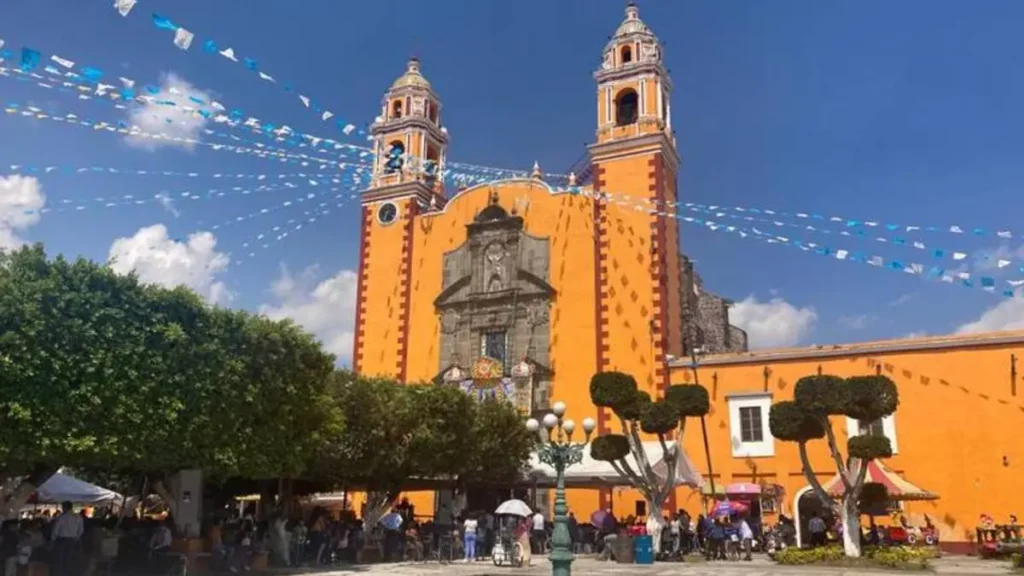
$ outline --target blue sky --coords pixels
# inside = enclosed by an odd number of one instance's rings
[[[1024,74],[1018,62],[1024,42],[1015,25],[1024,18],[1024,3],[1009,1],[714,1],[640,1],[641,16],[661,38],[674,82],[673,117],[683,164],[679,187],[682,200],[722,206],[748,206],[926,226],[1013,230],[1019,186],[1023,180]],[[258,61],[261,69],[360,127],[373,120],[383,93],[414,53],[443,101],[452,161],[527,170],[535,160],[551,173],[565,172],[594,137],[594,71],[604,44],[624,16],[619,0],[389,2],[141,0],[128,18],[119,17],[109,0],[9,0],[0,5],[0,35],[9,49],[32,48],[144,83],[159,84],[169,73],[209,96],[269,122],[358,144],[302,106],[297,98],[235,63],[202,51],[200,43],[210,38]],[[313,207],[299,204],[222,228],[188,245],[190,234],[302,194],[305,188],[175,202],[175,214],[157,204],[47,213],[35,224],[20,223],[19,238],[44,241],[50,251],[106,260],[115,241],[145,276],[188,282],[232,305],[295,316],[342,352],[350,339],[351,271],[357,264],[358,225],[354,208],[341,208],[237,265],[243,244]],[[1024,305],[983,291],[808,253],[683,223],[682,242],[711,289],[742,302],[737,314],[765,344],[820,343],[951,332],[988,314],[976,328],[1024,327]],[[12,164],[275,175],[300,171],[295,166],[199,147],[140,148],[113,134],[5,114],[0,119],[0,175]],[[988,263],[1007,257],[1015,264],[991,273],[1000,284],[1021,275],[1017,241],[933,231],[905,238],[925,242],[930,251],[787,229],[786,237],[932,265],[931,247],[966,251],[971,258],[942,266],[978,275]],[[39,176],[48,205],[132,193],[142,198],[231,185],[207,176],[192,178],[91,174]],[[120,110],[0,77],[0,99],[109,122],[126,119]],[[173,46],[171,33],[152,26],[150,13],[159,12],[197,35],[188,53]],[[160,223],[168,228],[166,239],[156,231],[137,232]],[[183,273],[183,262],[203,264]]]

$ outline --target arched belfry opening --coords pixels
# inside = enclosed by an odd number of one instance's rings
[[[625,89],[618,94],[615,101],[615,118],[617,126],[625,126],[634,124],[638,121],[639,105],[639,97],[635,90],[631,89]]]
[[[387,174],[395,173],[401,171],[404,163],[405,148],[403,142],[395,140],[388,145],[385,161],[384,170]]]
[[[631,47],[627,45],[622,47],[620,53],[620,63],[625,64],[632,62],[633,56]]]
[[[402,100],[398,99],[393,102],[392,111],[392,119],[400,119],[403,114],[403,104]]]

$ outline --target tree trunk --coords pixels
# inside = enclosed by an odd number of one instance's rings
[[[157,479],[152,482],[152,489],[164,502],[168,509],[170,516],[177,521],[178,511],[177,491],[173,487],[168,487],[164,479]]]
[[[662,514],[662,508],[663,502],[653,498],[648,498],[647,502],[649,509],[646,524],[647,533],[652,537],[652,541],[653,551],[655,555],[659,554],[661,550],[661,537],[667,523]]]
[[[845,496],[841,506],[843,529],[843,542],[845,555],[850,558],[858,558],[861,556],[860,535],[860,516],[856,497]]]
[[[19,478],[11,478],[0,487],[0,520],[17,518],[20,511],[39,487],[57,472],[59,468],[48,466],[38,466],[27,476]]]

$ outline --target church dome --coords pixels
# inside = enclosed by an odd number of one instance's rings
[[[624,39],[640,39],[657,42],[657,38],[653,32],[639,17],[639,9],[633,1],[626,6],[625,19],[619,26],[606,47],[606,49],[612,49]]]
[[[407,71],[394,82],[391,87],[392,90],[407,87],[416,87],[430,89],[431,87],[430,82],[420,73],[420,64],[418,58],[411,58],[407,65]]]

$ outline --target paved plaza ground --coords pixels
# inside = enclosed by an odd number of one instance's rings
[[[919,572],[868,570],[844,568],[779,566],[762,557],[750,563],[733,562],[707,563],[702,562],[680,563],[659,563],[652,565],[626,565],[600,561],[590,558],[578,558],[573,565],[573,576],[706,576],[851,576],[859,574],[898,574],[905,576]],[[433,576],[447,575],[460,576],[540,576],[550,574],[550,565],[546,558],[536,558],[531,568],[514,569],[507,567],[500,568],[484,562],[467,564],[457,563],[449,565],[414,563],[356,566],[327,571],[294,572],[293,574],[315,574],[322,576]],[[943,576],[1001,576],[1009,574],[1008,562],[984,561],[970,557],[948,557],[932,561],[933,573]]]

